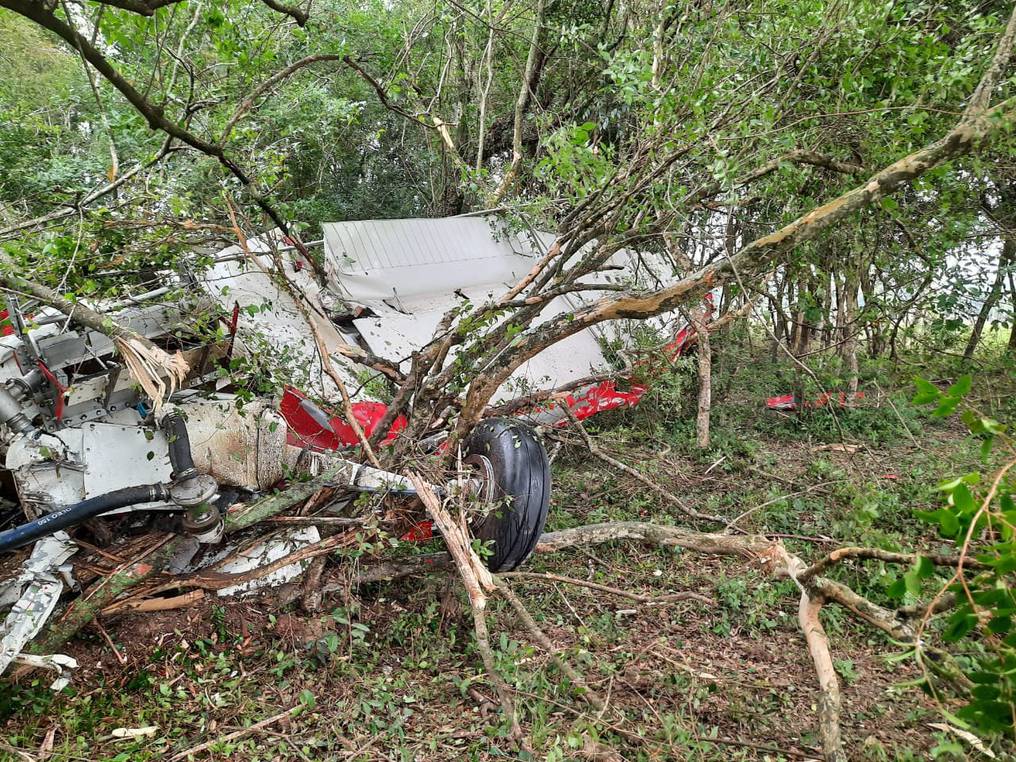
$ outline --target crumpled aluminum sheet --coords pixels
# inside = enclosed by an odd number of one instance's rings
[[[21,573],[17,577],[0,584],[0,606],[13,605],[0,629],[0,673],[4,672],[41,629],[53,612],[64,588],[59,569],[78,549],[66,533],[61,531],[37,541],[31,554],[23,565]],[[65,661],[68,657],[62,657],[53,663],[73,666]]]

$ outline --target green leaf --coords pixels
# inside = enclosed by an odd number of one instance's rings
[[[918,556],[915,563],[915,571],[918,579],[926,579],[930,577],[934,574],[934,565],[929,558],[922,556]]]
[[[907,591],[907,584],[905,578],[902,577],[895,580],[886,590],[886,594],[889,598],[896,599],[902,599]]]
[[[915,597],[919,595],[921,588],[920,578],[918,575],[917,567],[915,566],[908,570],[903,576],[905,588],[907,593]]]
[[[961,516],[975,511],[975,500],[970,490],[966,485],[961,483],[952,491],[949,497],[949,502]]]
[[[937,509],[939,510],[929,512],[925,511],[915,511],[915,515],[919,518],[929,522],[938,524],[940,533],[945,537],[951,538],[956,537],[960,530],[960,525],[958,520],[951,510],[943,509]]]
[[[952,384],[946,392],[946,396],[959,400],[963,397],[970,391],[972,384],[972,376],[969,374],[965,374],[958,379],[954,384]]]
[[[916,405],[924,405],[938,402],[942,394],[939,389],[929,382],[920,377],[914,377],[914,383],[918,391],[911,402]]]
[[[1006,634],[1011,628],[1012,622],[1010,616],[1006,615],[1002,616],[996,616],[989,620],[987,627],[992,632],[996,634]]]
[[[961,609],[954,613],[950,618],[942,635],[943,639],[949,642],[957,641],[973,630],[977,623],[977,617],[968,609]]]

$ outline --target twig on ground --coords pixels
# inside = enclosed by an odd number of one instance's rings
[[[177,596],[169,597],[157,597],[141,599],[131,599],[117,602],[105,608],[100,612],[102,616],[108,616],[125,611],[150,612],[173,610],[190,606],[204,599],[205,591],[198,589]]]
[[[292,716],[297,707],[289,709],[241,729],[212,740],[196,745],[169,758],[168,762],[178,762],[201,753],[219,744],[224,744],[250,735]]]
[[[592,454],[618,470],[629,475],[650,488],[678,507],[683,513],[696,520],[725,524],[725,519],[721,517],[702,513],[690,507],[681,499],[635,469],[605,453],[595,442],[578,419],[567,405],[562,405],[562,409],[582,438],[587,447]]]
[[[602,711],[606,705],[604,701],[579,672],[569,664],[549,638],[538,625],[522,602],[506,584],[502,584],[499,589],[516,611],[526,628],[539,645],[549,654],[557,666],[569,679],[578,690],[583,699],[596,709]]]
[[[726,523],[726,528],[729,530],[735,527],[737,523],[751,514],[763,508],[778,502],[803,495],[824,487],[833,482],[825,482],[817,485],[813,485],[802,490],[777,497],[766,501],[743,512],[735,518]]]
[[[122,666],[127,664],[127,659],[117,648],[106,630],[98,619],[94,619],[93,624],[112,651],[116,659]]]
[[[652,605],[656,605],[679,601],[695,600],[706,605],[715,605],[715,601],[698,593],[687,591],[657,596],[643,595],[612,587],[579,579],[549,573],[521,572],[516,571],[499,574],[500,578],[511,578],[540,580],[565,583],[622,597],[641,603]]]
[[[410,473],[409,478],[426,509],[443,538],[463,582],[471,607],[478,650],[489,678],[494,687],[514,738],[521,746],[526,743],[508,687],[498,672],[490,644],[485,612],[488,596],[499,588],[497,583],[472,549],[469,538],[440,502],[430,485],[415,473]]]

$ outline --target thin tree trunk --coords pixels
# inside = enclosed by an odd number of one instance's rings
[[[696,444],[701,449],[707,449],[710,445],[711,389],[711,353],[709,333],[706,323],[704,310],[697,309],[691,312],[691,321],[698,338],[697,360],[699,389],[696,425]]]
[[[1011,271],[1008,276],[1011,302],[1010,334],[1007,348],[1010,354],[1016,354],[1016,278]]]
[[[843,342],[841,349],[841,354],[847,364],[849,374],[848,379],[848,389],[851,399],[856,395],[859,383],[859,369],[855,322],[856,321],[858,284],[854,272],[848,270],[843,274],[842,285],[842,298],[841,302],[843,311],[841,336],[839,340]]]
[[[1006,238],[999,256],[995,278],[988,294],[975,321],[971,334],[963,354],[964,361],[969,362],[972,358],[980,341],[984,327],[992,311],[997,304],[1001,295],[1006,270],[1016,251],[1016,239]]]

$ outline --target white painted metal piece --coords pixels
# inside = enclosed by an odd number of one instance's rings
[[[0,583],[0,606],[11,608],[0,630],[0,674],[21,653],[27,643],[39,632],[54,610],[65,585],[57,571],[78,549],[65,532],[58,532],[36,542],[32,552],[24,564],[21,572],[16,578]]]
[[[219,252],[214,265],[202,275],[199,284],[227,315],[238,303],[241,310],[237,334],[242,347],[251,352],[271,351],[278,358],[284,358],[286,364],[295,375],[293,382],[306,392],[327,399],[340,399],[335,384],[323,371],[313,336],[303,312],[289,293],[246,256],[238,245]],[[359,386],[353,364],[336,352],[337,348],[348,343],[330,320],[325,316],[330,296],[318,286],[308,267],[296,268],[300,257],[290,250],[279,254],[289,280],[307,299],[306,309],[332,360],[333,365],[350,389]],[[247,240],[249,250],[258,257],[262,267],[270,271],[275,267],[269,252],[274,232]],[[247,313],[247,308],[255,312],[254,317]]]
[[[226,564],[216,567],[215,571],[226,574],[241,574],[271,563],[291,553],[300,548],[320,541],[320,534],[315,526],[307,526],[284,531],[272,538],[256,545],[237,555]],[[299,577],[309,560],[288,565],[263,576],[250,581],[218,590],[217,594],[221,597],[250,593],[259,589],[281,585]]]

